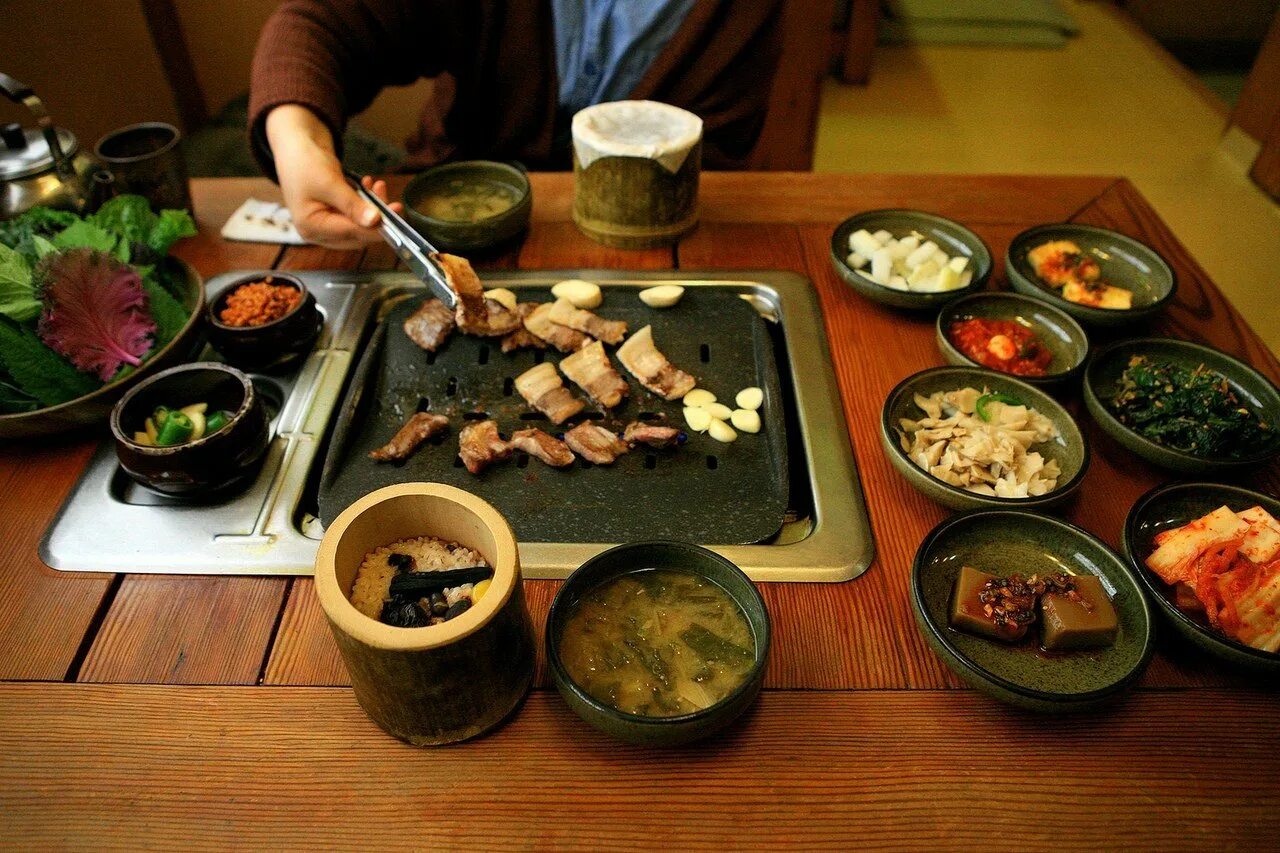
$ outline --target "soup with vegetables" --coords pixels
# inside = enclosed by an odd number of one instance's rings
[[[593,698],[625,713],[658,717],[673,716],[700,711],[726,698],[746,680],[755,663],[755,640],[745,615],[729,595],[716,584],[688,573],[648,569],[609,580],[584,595],[568,618],[558,650],[570,677]]]
[[[498,215],[514,207],[519,199],[516,189],[499,182],[469,179],[454,179],[432,190],[417,203],[416,208],[426,216],[443,221],[466,223],[475,222]]]

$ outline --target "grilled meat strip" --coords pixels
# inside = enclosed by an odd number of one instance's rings
[[[453,313],[438,299],[426,299],[405,321],[403,326],[405,333],[413,342],[426,351],[435,352],[446,342],[457,326]]]
[[[647,325],[630,337],[617,351],[617,357],[622,364],[645,388],[666,400],[673,400],[681,398],[696,386],[696,378],[675,367],[653,343],[651,326]]]
[[[516,390],[532,408],[543,413],[555,424],[559,424],[581,411],[585,406],[585,402],[575,397],[565,385],[553,365],[547,361],[526,371],[516,378],[514,384]]]
[[[623,440],[629,445],[633,447],[637,444],[644,444],[657,449],[663,449],[671,447],[677,444],[680,431],[674,427],[651,424],[638,421],[628,424],[624,431]]]
[[[507,459],[511,453],[511,447],[500,437],[496,421],[490,420],[469,423],[461,431],[459,437],[459,456],[470,473],[477,474],[495,462]]]
[[[408,458],[425,441],[448,428],[448,419],[442,415],[425,412],[417,412],[409,417],[387,444],[369,453],[370,458],[378,462],[398,461]]]
[[[595,402],[606,408],[614,408],[629,394],[629,386],[613,366],[601,342],[597,340],[573,354],[562,359],[559,366],[561,371],[587,393]]]
[[[572,464],[576,458],[566,443],[539,429],[531,428],[514,432],[508,444],[512,447],[524,451],[552,467],[564,467]]]
[[[627,324],[623,321],[607,320],[589,311],[576,308],[566,298],[560,298],[553,303],[548,317],[552,322],[581,332],[611,345],[620,343],[627,334]]]
[[[631,449],[613,433],[607,429],[589,421],[584,421],[565,434],[564,441],[572,450],[596,465],[611,465],[619,457]]]
[[[483,286],[468,260],[461,257],[444,253],[435,253],[431,256],[444,270],[447,281],[458,296],[456,315],[457,325],[464,333],[484,337],[502,336],[511,333],[521,326],[520,316],[494,300],[486,298]]]
[[[524,326],[529,332],[564,353],[574,352],[591,342],[592,338],[580,332],[555,323],[550,318],[552,304],[540,304],[524,320]]]
[[[547,349],[548,343],[531,332],[523,325],[526,318],[538,307],[538,303],[530,302],[524,302],[517,305],[516,313],[521,319],[521,327],[503,337],[501,343],[501,352],[508,353],[520,349],[528,348]]]

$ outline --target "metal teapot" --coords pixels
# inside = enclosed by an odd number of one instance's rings
[[[11,218],[37,205],[83,212],[92,185],[95,168],[93,160],[81,152],[76,137],[68,130],[56,127],[44,105],[31,88],[7,75],[0,72],[0,91],[16,104],[25,105],[36,118],[36,128],[26,128],[15,122],[0,127],[0,220]]]

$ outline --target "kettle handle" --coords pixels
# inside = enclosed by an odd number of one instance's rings
[[[64,181],[72,181],[75,177],[74,167],[64,152],[57,131],[49,114],[43,103],[31,87],[0,71],[0,88],[14,103],[26,106],[36,118],[39,126],[48,144],[54,163],[55,170]]]
[[[17,104],[23,104],[35,94],[29,86],[0,71],[0,90],[12,101]]]

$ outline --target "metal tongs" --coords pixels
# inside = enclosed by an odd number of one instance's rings
[[[374,193],[363,186],[362,177],[349,170],[344,170],[344,174],[351,181],[362,198],[374,206],[380,213],[379,229],[385,240],[416,276],[451,310],[456,308],[458,299],[457,294],[449,284],[443,269],[433,256],[438,250]]]

